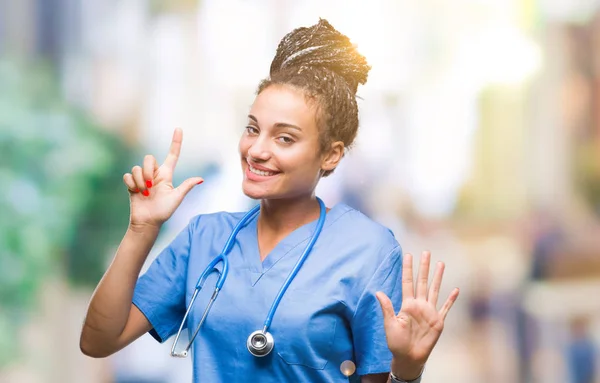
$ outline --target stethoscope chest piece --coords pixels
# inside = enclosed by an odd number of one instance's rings
[[[262,357],[268,355],[272,350],[274,346],[274,340],[272,335],[267,331],[262,330],[258,330],[249,335],[247,342],[247,348],[251,354],[257,357]]]

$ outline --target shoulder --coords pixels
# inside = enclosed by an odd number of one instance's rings
[[[335,221],[331,223],[335,246],[340,249],[346,249],[347,255],[359,256],[362,260],[377,264],[390,257],[400,257],[402,252],[401,247],[394,234],[389,228],[375,221],[363,213],[345,204],[339,204],[334,207],[336,211],[335,216]]]
[[[245,214],[244,212],[229,212],[221,211],[217,212],[197,215],[191,218],[188,225],[188,230],[193,233],[204,231],[222,230],[233,229],[235,226]]]

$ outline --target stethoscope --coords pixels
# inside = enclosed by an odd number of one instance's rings
[[[252,219],[258,214],[261,205],[257,205],[243,216],[233,230],[220,254],[212,260],[199,277],[194,292],[175,338],[170,354],[174,357],[186,357],[191,346],[207,316],[213,304],[227,277],[229,267],[227,256],[233,246],[238,232]],[[326,209],[322,200],[317,197],[320,207],[320,216],[315,230],[303,253],[296,263],[294,267],[281,287],[272,305],[264,322],[263,329],[255,331],[249,335],[246,344],[247,348],[251,354],[257,357],[262,357],[268,355],[272,350],[274,346],[274,340],[272,335],[268,331],[278,306],[282,298],[294,277],[298,272],[314,245],[320,234],[324,224],[326,213]],[[202,288],[206,279],[215,270],[219,275],[214,291],[197,327],[186,348],[181,352],[175,351],[182,331],[198,293]],[[216,266],[220,261],[224,264],[220,273]]]

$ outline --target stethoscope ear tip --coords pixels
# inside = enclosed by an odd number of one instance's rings
[[[171,352],[171,356],[173,357],[182,358],[186,358],[188,356],[188,352],[189,351],[185,350],[181,352],[174,352],[176,351]]]

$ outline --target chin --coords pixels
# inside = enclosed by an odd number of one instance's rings
[[[242,190],[245,195],[250,198],[256,200],[271,200],[286,199],[294,196],[294,194],[287,193],[280,190],[276,191],[266,188],[262,185],[258,184],[254,184],[245,180],[242,184]]]
[[[255,200],[259,200],[272,198],[272,194],[262,188],[258,187],[255,185],[250,184],[250,185],[245,182],[243,182],[242,186],[242,190],[245,195],[250,198]]]

